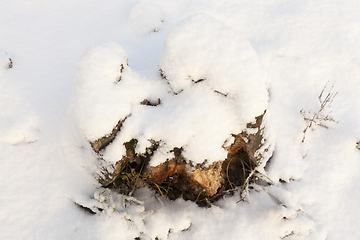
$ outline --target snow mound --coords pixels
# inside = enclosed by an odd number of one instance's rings
[[[263,114],[267,106],[268,98],[265,75],[261,68],[256,54],[248,42],[240,37],[230,28],[210,16],[203,14],[197,14],[184,20],[171,31],[165,39],[165,46],[160,58],[160,66],[162,75],[170,85],[176,94],[169,99],[165,100],[163,105],[155,109],[153,115],[144,118],[156,120],[145,131],[143,137],[147,139],[161,139],[167,144],[163,152],[167,152],[175,147],[183,147],[183,156],[195,163],[201,163],[206,159],[209,164],[226,158],[227,152],[221,147],[227,139],[233,134],[239,133],[246,128],[246,124],[255,121],[255,117]],[[167,155],[161,154],[159,150],[152,160],[151,165],[155,166],[167,159]]]
[[[148,96],[147,91],[150,87],[148,83],[139,75],[127,66],[127,56],[123,49],[116,43],[107,43],[96,47],[91,48],[82,58],[78,66],[74,82],[73,101],[73,107],[78,123],[80,129],[88,141],[94,141],[102,137],[111,133],[113,129],[119,121],[124,119],[131,114],[132,105],[140,102]]]
[[[268,99],[268,95],[266,87],[266,76],[259,62],[258,56],[248,41],[240,36],[232,29],[223,23],[205,14],[195,14],[181,22],[165,39],[165,46],[160,58],[160,63],[159,65],[174,91],[177,93],[199,81],[204,80],[210,88],[225,95],[229,98],[233,99],[237,106],[237,111],[241,113],[244,122],[251,122],[255,116],[261,115],[267,107]]]
[[[102,153],[102,158],[114,164],[125,155],[124,143],[134,138],[138,140],[137,151],[143,153],[150,144],[149,140],[160,141],[160,147],[152,158],[150,165],[155,167],[168,159],[170,153],[175,147],[183,149],[183,156],[194,163],[202,163],[207,159],[207,164],[226,159],[227,151],[222,147],[225,141],[231,140],[231,134],[237,134],[245,130],[248,123],[255,122],[255,117],[263,114],[267,107],[268,97],[265,75],[261,68],[256,54],[249,43],[224,24],[209,16],[202,14],[197,14],[183,21],[174,28],[165,39],[165,46],[160,59],[161,74],[164,79],[156,81],[143,77],[131,70],[127,63],[126,53],[118,44],[111,43],[90,49],[80,62],[76,76],[74,93],[75,99],[74,104],[80,128],[90,142],[110,134],[119,121],[126,119],[116,137]],[[154,104],[139,104],[145,99],[157,99],[156,95],[161,95],[161,102]],[[163,94],[170,87],[173,91]]]

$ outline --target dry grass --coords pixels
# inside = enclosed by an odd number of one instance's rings
[[[331,105],[338,92],[332,93],[333,88],[334,84],[329,88],[328,86],[329,82],[330,81],[328,81],[322,90],[318,97],[319,102],[320,106],[319,110],[315,112],[311,111],[306,111],[303,109],[300,110],[300,112],[303,116],[304,120],[308,122],[307,127],[303,130],[303,134],[302,143],[304,143],[306,135],[306,132],[314,126],[317,125],[327,128],[329,128],[323,123],[327,122],[331,122],[338,123],[335,119],[330,116],[331,112],[329,109],[331,108]]]

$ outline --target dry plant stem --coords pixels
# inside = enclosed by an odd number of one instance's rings
[[[233,188],[234,189],[236,187],[230,180],[228,172],[229,172],[229,167],[232,159],[231,158],[227,166],[226,173],[227,178],[229,183],[232,189]],[[244,171],[244,177],[245,175],[245,169]]]
[[[200,196],[204,191],[205,193],[205,190],[201,190],[203,191],[200,191],[195,201],[195,204],[197,202]]]
[[[300,111],[301,115],[302,114],[305,121],[308,121],[308,125],[306,127],[303,131],[303,136],[302,143],[305,141],[306,133],[308,129],[310,129],[314,125],[318,125],[328,128],[322,123],[327,122],[332,122],[337,123],[339,122],[329,116],[331,112],[331,111],[327,114],[326,115],[322,114],[325,110],[330,108],[332,103],[338,92],[334,93],[332,93],[332,91],[334,84],[331,86],[325,98],[323,100],[323,95],[328,84],[329,84],[329,80],[322,90],[318,98],[320,105],[320,109],[316,112],[314,113],[310,111],[309,110],[308,114],[313,117],[308,117],[306,111],[302,109]]]
[[[129,196],[133,196],[132,195],[134,191],[139,178],[142,172],[144,165],[145,161],[143,161],[140,171],[141,172],[139,172],[134,185],[129,195]]]
[[[246,192],[245,193],[245,196],[241,198],[241,199],[236,202],[236,204],[246,199],[246,198],[249,194],[249,188],[248,190],[249,184],[249,182],[252,176],[255,174],[256,170],[257,169],[252,170],[251,172],[245,181],[242,188],[242,193]]]

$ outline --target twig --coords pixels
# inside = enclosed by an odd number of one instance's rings
[[[326,114],[323,113],[330,108],[332,103],[338,92],[334,93],[332,93],[332,91],[334,84],[331,86],[325,98],[323,98],[323,95],[329,83],[329,81],[328,81],[322,90],[318,98],[320,105],[320,109],[316,112],[309,111],[307,112],[303,109],[300,110],[301,115],[302,114],[305,121],[308,121],[308,125],[306,127],[303,131],[303,136],[302,143],[304,143],[307,130],[313,127],[313,125],[317,125],[322,126],[327,128],[327,126],[323,124],[325,123],[323,122],[332,122],[337,123],[340,121],[337,121],[331,117],[330,118],[331,111],[330,111]],[[310,115],[312,117],[307,117]]]
[[[241,199],[236,202],[236,204],[244,200],[248,196],[249,192],[248,188],[249,186],[249,182],[251,178],[254,174],[256,171],[256,169],[252,170],[251,172],[245,181],[242,188],[242,193],[246,192],[245,193],[245,196],[241,198]]]

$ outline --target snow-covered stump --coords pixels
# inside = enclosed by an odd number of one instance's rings
[[[262,160],[260,155],[255,155],[264,144],[262,123],[263,115],[257,118],[256,123],[248,126],[248,130],[252,129],[254,133],[249,135],[245,130],[241,134],[233,135],[234,139],[233,143],[226,147],[223,146],[228,152],[225,160],[216,161],[207,167],[206,160],[201,164],[193,165],[191,161],[182,156],[182,149],[176,148],[173,149],[173,158],[162,163],[156,167],[152,167],[144,172],[144,175],[152,182],[165,188],[168,186],[170,190],[166,191],[167,196],[171,199],[175,199],[181,197],[186,200],[199,201],[207,200],[211,201],[224,194],[226,190],[235,190],[237,186],[242,186],[251,172],[255,170]]]
[[[127,56],[123,49],[115,43],[106,44],[90,49],[79,64],[75,81],[73,107],[81,134],[85,137],[97,157],[95,161],[100,162],[97,177],[103,186],[111,185],[118,188],[120,192],[130,194],[137,188],[147,186],[172,199],[181,198],[198,202],[212,200],[222,195],[228,190],[244,185],[254,171],[264,173],[264,166],[271,155],[273,149],[266,126],[268,95],[266,84],[266,79],[256,54],[249,43],[224,24],[204,14],[197,14],[179,23],[166,37],[164,48],[159,60],[159,79],[147,79],[134,72],[127,63]]]

